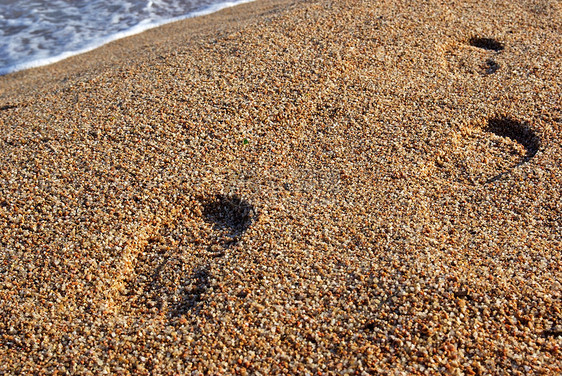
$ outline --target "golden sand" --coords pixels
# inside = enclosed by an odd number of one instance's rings
[[[558,1],[299,1],[271,0],[242,5],[212,15],[167,25],[46,67],[0,77],[0,374],[467,374],[562,374],[562,4]]]

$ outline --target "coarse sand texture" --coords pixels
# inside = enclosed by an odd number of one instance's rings
[[[559,0],[465,1],[258,0],[210,15],[166,25],[55,64],[0,77],[0,374],[135,375],[339,375],[343,374],[562,375],[562,4]]]

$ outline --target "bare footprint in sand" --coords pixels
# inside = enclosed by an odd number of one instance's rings
[[[444,65],[450,72],[455,73],[490,75],[495,73],[500,69],[500,65],[496,60],[496,56],[504,49],[504,45],[496,39],[490,38],[474,36],[463,42],[454,42],[442,46],[442,50]]]
[[[200,306],[204,301],[204,293],[212,284],[212,262],[217,257],[224,256],[226,251],[237,244],[247,230],[257,218],[257,211],[247,200],[235,195],[216,194],[185,201],[193,207],[186,207],[172,215],[149,235],[144,243],[134,253],[132,260],[133,268],[124,276],[123,287],[116,298],[120,303],[122,310],[135,312],[135,314],[164,314],[172,318],[186,314]]]
[[[454,132],[451,138],[451,148],[442,150],[436,160],[437,174],[443,178],[471,184],[484,184],[496,181],[507,175],[515,168],[530,161],[538,152],[540,145],[540,139],[528,124],[506,117],[499,116],[488,119],[483,125]]]

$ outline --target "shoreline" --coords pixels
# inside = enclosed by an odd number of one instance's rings
[[[45,67],[0,77],[0,342],[0,374],[242,374],[437,374],[562,373],[562,205],[562,96],[561,5],[552,0],[538,5],[527,1],[474,4],[465,0],[445,5],[436,1],[413,4],[399,0],[381,2],[257,0],[208,15],[168,24]]]
[[[189,35],[199,40],[208,39],[225,28],[235,30],[254,19],[264,12],[273,12],[284,4],[289,4],[293,2],[286,0],[280,1],[268,0],[253,4],[256,0],[242,0],[243,2],[237,5],[227,7],[211,13],[168,22],[159,26],[128,36],[114,40],[86,52],[70,56],[62,60],[46,65],[34,67],[0,76],[0,99],[18,95],[20,91],[27,91],[34,87],[39,86],[57,85],[57,82],[76,78],[80,75],[92,75],[110,67],[114,64],[134,60],[138,55],[146,58],[152,44],[160,47],[174,40],[174,33]]]
[[[16,64],[11,67],[0,71],[0,76],[35,68],[47,66],[69,58],[73,56],[80,55],[94,50],[117,40],[125,38],[142,33],[148,30],[162,26],[171,23],[181,21],[187,19],[199,17],[211,14],[227,8],[254,1],[255,0],[239,0],[235,1],[227,1],[219,4],[215,4],[207,7],[181,16],[174,17],[164,21],[145,23],[140,23],[129,29],[118,32],[110,36],[101,39],[101,42],[93,42],[79,50],[71,51],[66,51],[58,55],[29,62]]]

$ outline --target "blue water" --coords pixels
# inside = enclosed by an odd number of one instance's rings
[[[251,0],[77,0],[0,0],[0,76],[25,69],[49,64],[80,53],[86,52],[114,40],[138,33],[150,28],[181,19],[212,13],[221,9]]]

